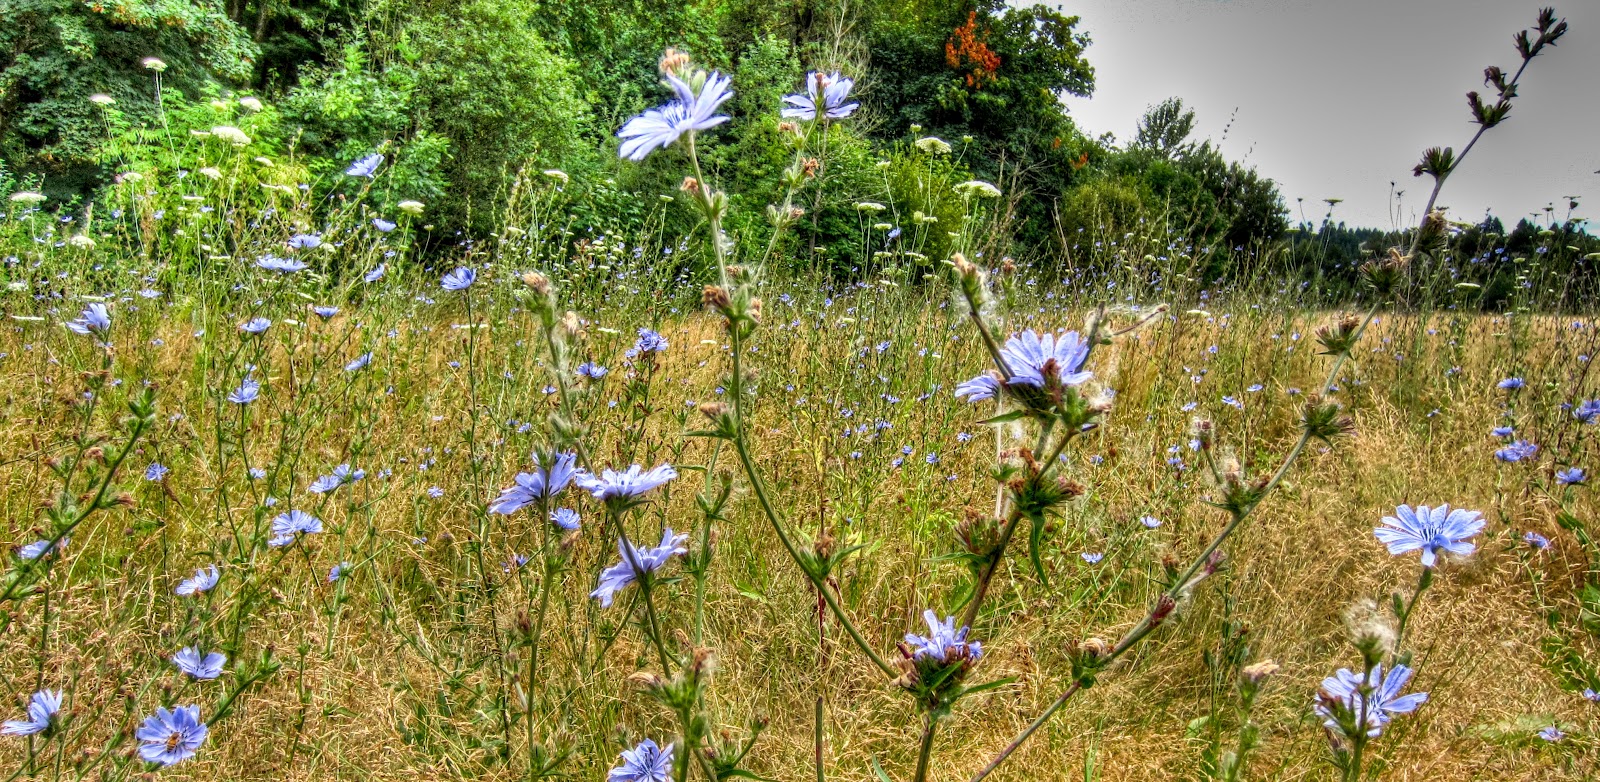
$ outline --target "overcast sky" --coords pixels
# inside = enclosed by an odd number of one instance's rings
[[[1317,221],[1326,210],[1324,198],[1341,198],[1334,219],[1378,227],[1413,223],[1426,197],[1424,181],[1410,175],[1424,148],[1436,145],[1460,148],[1474,131],[1463,95],[1482,86],[1482,68],[1494,63],[1511,72],[1517,63],[1511,35],[1534,22],[1538,8],[1549,3],[1571,24],[1569,34],[1530,65],[1509,120],[1489,133],[1446,186],[1441,201],[1457,220],[1479,219],[1487,207],[1510,223],[1555,202],[1558,217],[1566,215],[1566,196],[1580,197],[1575,216],[1595,218],[1588,230],[1600,233],[1600,1],[1528,2],[1521,0],[1051,0],[1045,5],[1082,18],[1080,27],[1094,39],[1086,54],[1096,71],[1096,91],[1091,99],[1069,98],[1068,107],[1080,127],[1092,135],[1112,132],[1120,142],[1130,139],[1146,107],[1177,95],[1198,113],[1197,136],[1219,139],[1231,115],[1235,119],[1222,146],[1230,158],[1243,158],[1279,184],[1294,221],[1300,218],[1296,198],[1304,198],[1305,217]],[[1390,195],[1390,181],[1403,192],[1398,215]]]

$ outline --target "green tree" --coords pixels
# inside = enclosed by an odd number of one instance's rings
[[[195,96],[207,85],[237,83],[249,78],[259,54],[258,46],[227,17],[220,0],[126,0],[114,3],[86,3],[75,0],[0,0],[0,157],[26,175],[42,175],[53,195],[81,194],[101,182],[101,172],[95,156],[107,133],[100,107],[90,101],[92,95],[107,95],[132,122],[158,123],[156,85]],[[156,58],[164,70],[156,71],[144,65],[145,58]]]

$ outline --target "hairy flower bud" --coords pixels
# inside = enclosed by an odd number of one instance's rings
[[[702,294],[702,305],[726,314],[731,307],[731,296],[727,290],[719,286],[706,285]]]
[[[1244,667],[1241,674],[1248,680],[1254,683],[1258,683],[1265,678],[1276,673],[1281,667],[1269,658]]]
[[[692,58],[686,53],[674,48],[668,48],[658,63],[659,73],[680,76],[692,67]]]
[[[547,296],[551,293],[552,287],[549,278],[543,274],[535,271],[531,271],[522,275],[521,279],[526,286],[542,296]]]

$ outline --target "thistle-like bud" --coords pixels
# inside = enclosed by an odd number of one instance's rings
[[[561,323],[563,328],[569,336],[576,336],[581,332],[582,324],[581,318],[573,310],[569,310],[564,313]]]
[[[1397,638],[1397,633],[1390,616],[1377,606],[1376,600],[1362,599],[1347,608],[1344,617],[1351,640],[1369,664],[1374,664],[1393,651]]]
[[[551,282],[548,277],[541,273],[533,271],[522,274],[521,280],[526,286],[542,296],[548,296],[552,290]]]
[[[681,77],[683,73],[692,68],[692,58],[686,53],[674,48],[668,48],[664,53],[658,64],[659,72],[664,75],[669,74]]]
[[[1206,451],[1213,447],[1215,439],[1215,424],[1211,420],[1197,417],[1191,423],[1191,437],[1198,442],[1201,450]]]
[[[628,683],[642,691],[653,693],[659,692],[666,685],[666,680],[661,676],[655,673],[647,671],[638,671],[627,677]]]
[[[1252,683],[1258,683],[1267,677],[1276,673],[1281,667],[1269,658],[1244,667],[1241,672],[1243,677]]]
[[[1074,645],[1069,651],[1069,655],[1086,662],[1093,662],[1105,657],[1112,651],[1113,645],[1105,640],[1097,637],[1093,637]]]
[[[820,169],[821,165],[819,159],[807,157],[801,161],[801,168],[804,178],[811,179],[815,177]]]
[[[1170,594],[1163,594],[1158,598],[1157,602],[1150,615],[1150,628],[1159,627],[1173,612],[1177,604],[1175,599]]]
[[[727,315],[731,308],[731,296],[727,290],[719,286],[706,285],[702,294],[702,305],[715,310]]]
[[[1335,325],[1321,327],[1317,332],[1317,339],[1324,349],[1322,354],[1333,356],[1343,355],[1347,353],[1353,348],[1358,330],[1361,324],[1360,318],[1352,315],[1345,315]]]
[[[694,676],[699,677],[707,675],[713,672],[715,668],[715,655],[712,649],[705,647],[698,647],[692,650],[690,663],[688,669]]]
[[[1511,109],[1511,103],[1506,98],[1501,98],[1492,104],[1485,103],[1476,91],[1467,93],[1467,100],[1475,122],[1487,129],[1496,126],[1505,119]]]
[[[689,176],[684,178],[680,186],[680,191],[695,195],[700,193],[700,183],[695,177]]]
[[[1453,147],[1433,147],[1425,150],[1421,161],[1413,170],[1413,175],[1419,177],[1427,173],[1437,179],[1441,179],[1452,171],[1456,163]]]
[[[965,518],[955,526],[955,534],[962,548],[980,561],[987,561],[999,547],[1000,532],[999,525],[991,516],[970,510]]]
[[[1398,249],[1390,248],[1388,255],[1380,260],[1371,260],[1361,266],[1360,270],[1364,283],[1381,296],[1386,297],[1391,296],[1404,277],[1404,271],[1410,258],[1401,255]]]
[[[1334,438],[1352,433],[1356,427],[1351,416],[1343,415],[1341,407],[1335,402],[1314,394],[1308,397],[1301,421],[1303,430],[1309,435],[1330,444]]]

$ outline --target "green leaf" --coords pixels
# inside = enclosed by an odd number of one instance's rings
[[[1041,584],[1048,588],[1049,582],[1042,564],[1041,552],[1045,527],[1042,518],[1030,518],[1031,526],[1029,538],[1029,554]]]
[[[1005,423],[1020,420],[1028,414],[1023,410],[1010,411],[978,422],[979,425],[987,425]]]
[[[875,776],[882,782],[895,782],[884,770],[875,755],[872,759],[872,766]]]
[[[731,778],[757,780],[759,782],[775,782],[775,780],[757,775],[746,770],[740,769],[733,769],[724,771],[718,773],[718,779],[727,779]]]
[[[1000,688],[1016,681],[1017,677],[1013,676],[1000,679],[966,688],[959,692],[956,698],[962,698],[972,695]]]

